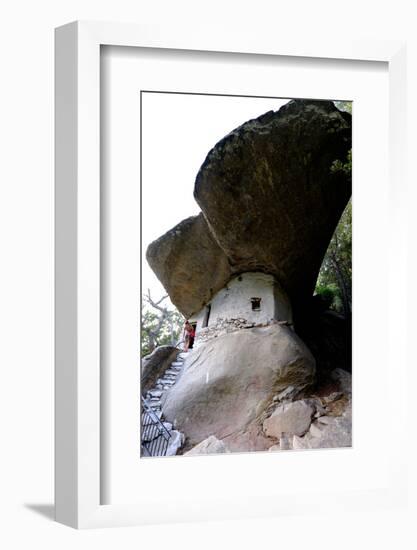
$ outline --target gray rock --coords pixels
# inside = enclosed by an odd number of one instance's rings
[[[148,246],[146,256],[149,264],[169,294],[172,301],[186,317],[201,310],[217,291],[224,287],[234,274],[249,271],[260,271],[274,275],[293,302],[302,301],[312,293],[321,263],[334,230],[351,194],[351,177],[344,170],[331,170],[334,160],[344,161],[351,146],[351,116],[338,110],[331,101],[293,100],[276,112],[271,111],[238,127],[218,142],[208,154],[196,177],[194,195],[203,212],[197,216],[186,219]]]
[[[194,447],[189,451],[183,454],[185,456],[189,456],[211,454],[225,453],[230,452],[224,442],[218,439],[214,436],[210,436]]]
[[[175,430],[171,432],[171,437],[169,441],[166,456],[173,456],[177,454],[177,452],[182,446],[184,442],[184,435],[178,431]]]
[[[299,436],[306,433],[310,426],[312,417],[314,413],[314,409],[310,404],[303,400],[300,400],[280,405],[277,408],[269,418],[264,421],[263,426],[264,431],[268,437],[273,437],[280,438],[284,434],[294,434]]]
[[[145,396],[148,391],[154,388],[158,380],[169,366],[178,353],[178,349],[172,346],[159,346],[148,356],[143,357],[141,365],[141,394]]]
[[[312,423],[309,430],[310,434],[314,437],[322,437],[322,432],[318,424]],[[323,424],[322,425],[323,427]]]
[[[240,272],[260,270],[274,275],[294,301],[311,294],[329,241],[351,194],[351,179],[349,174],[330,169],[336,158],[345,161],[351,145],[351,116],[338,110],[331,101],[293,100],[275,112],[271,111],[238,127],[218,142],[208,154],[196,178],[194,195],[208,222],[210,229],[227,257],[233,271]]]
[[[314,381],[315,361],[307,348],[294,332],[285,326],[273,325],[267,327],[247,329],[224,335],[200,345],[192,353],[185,363],[183,373],[175,386],[168,392],[163,408],[165,418],[186,434],[192,446],[212,435],[225,442],[232,451],[247,450],[264,450],[269,448],[271,442],[263,435],[261,423],[265,412],[270,407],[274,395],[282,391],[290,385],[299,389],[304,388]]]
[[[152,398],[160,398],[162,396],[163,392],[159,390],[152,390],[148,392],[148,395]]]
[[[332,417],[330,422],[325,424],[323,421],[326,417],[321,417],[319,422],[312,424],[308,433],[303,437],[294,436],[292,444],[294,449],[304,449],[333,448],[348,447],[352,446],[352,426],[351,411],[348,409],[344,415],[337,417]]]

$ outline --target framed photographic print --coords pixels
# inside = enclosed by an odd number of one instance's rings
[[[388,342],[402,337],[401,324],[393,321],[397,288],[393,277],[405,277],[404,258],[396,245],[401,238],[401,199],[404,113],[401,108],[405,72],[403,44],[385,41],[293,44],[267,36],[246,37],[202,29],[183,38],[172,30],[117,24],[76,22],[56,30],[56,520],[75,527],[85,527],[224,518],[257,517],[325,508],[328,498],[356,509],[403,502],[406,479],[396,466],[404,460],[400,427],[396,448],[382,446],[389,425],[401,426],[403,411],[389,412],[384,405],[394,378],[399,392],[405,391],[406,362]],[[394,359],[398,365],[395,374],[387,367]]]

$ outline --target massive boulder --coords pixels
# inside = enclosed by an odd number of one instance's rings
[[[312,293],[321,263],[334,230],[351,194],[351,174],[343,169],[335,169],[334,161],[345,162],[351,146],[351,115],[337,110],[332,101],[293,100],[276,112],[271,111],[240,126],[217,143],[209,153],[196,178],[194,195],[205,216],[212,233],[229,260],[233,272],[261,271],[275,275],[294,303],[299,303]]]
[[[147,260],[169,294],[172,301],[185,316],[198,312],[218,290],[225,286],[234,274],[250,271],[260,271],[274,275],[289,296],[295,308],[312,293],[319,269],[332,234],[351,194],[351,176],[346,170],[334,168],[334,161],[345,161],[351,145],[351,115],[339,111],[331,101],[292,100],[276,112],[271,111],[240,126],[217,143],[207,156],[196,177],[194,195],[203,213],[183,221],[151,244],[147,251]]]
[[[271,446],[271,441],[263,433],[262,424],[279,394],[289,386],[302,390],[314,381],[315,361],[308,349],[293,331],[285,326],[275,324],[267,327],[246,329],[216,338],[200,346],[191,352],[185,362],[182,374],[168,394],[162,410],[166,419],[187,435],[187,445],[195,445],[212,435],[221,440],[233,451],[254,450],[265,450]]]
[[[201,212],[199,215],[185,219],[172,229],[149,245],[146,254],[147,261],[167,291],[173,304],[187,317],[201,309],[212,297],[219,290],[227,283],[231,276],[231,272],[227,258],[213,237]]]

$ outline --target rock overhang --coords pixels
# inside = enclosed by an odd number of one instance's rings
[[[351,195],[351,177],[346,171],[331,169],[335,160],[344,161],[351,146],[351,115],[338,110],[331,101],[292,100],[277,112],[271,111],[241,125],[218,142],[208,154],[196,177],[194,195],[202,211],[199,215],[185,220],[147,247],[147,260],[167,291],[176,307],[187,317],[199,310],[238,273],[259,271],[274,276],[295,305],[311,295],[324,254],[339,219]]]

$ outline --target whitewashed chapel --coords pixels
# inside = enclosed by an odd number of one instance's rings
[[[232,278],[226,286],[215,294],[209,303],[196,314],[192,316],[189,320],[196,330],[195,347],[204,342],[214,337],[243,328],[252,328],[256,326],[264,326],[275,322],[286,322],[292,326],[292,314],[291,305],[289,300],[273,276],[259,272],[246,272]]]

